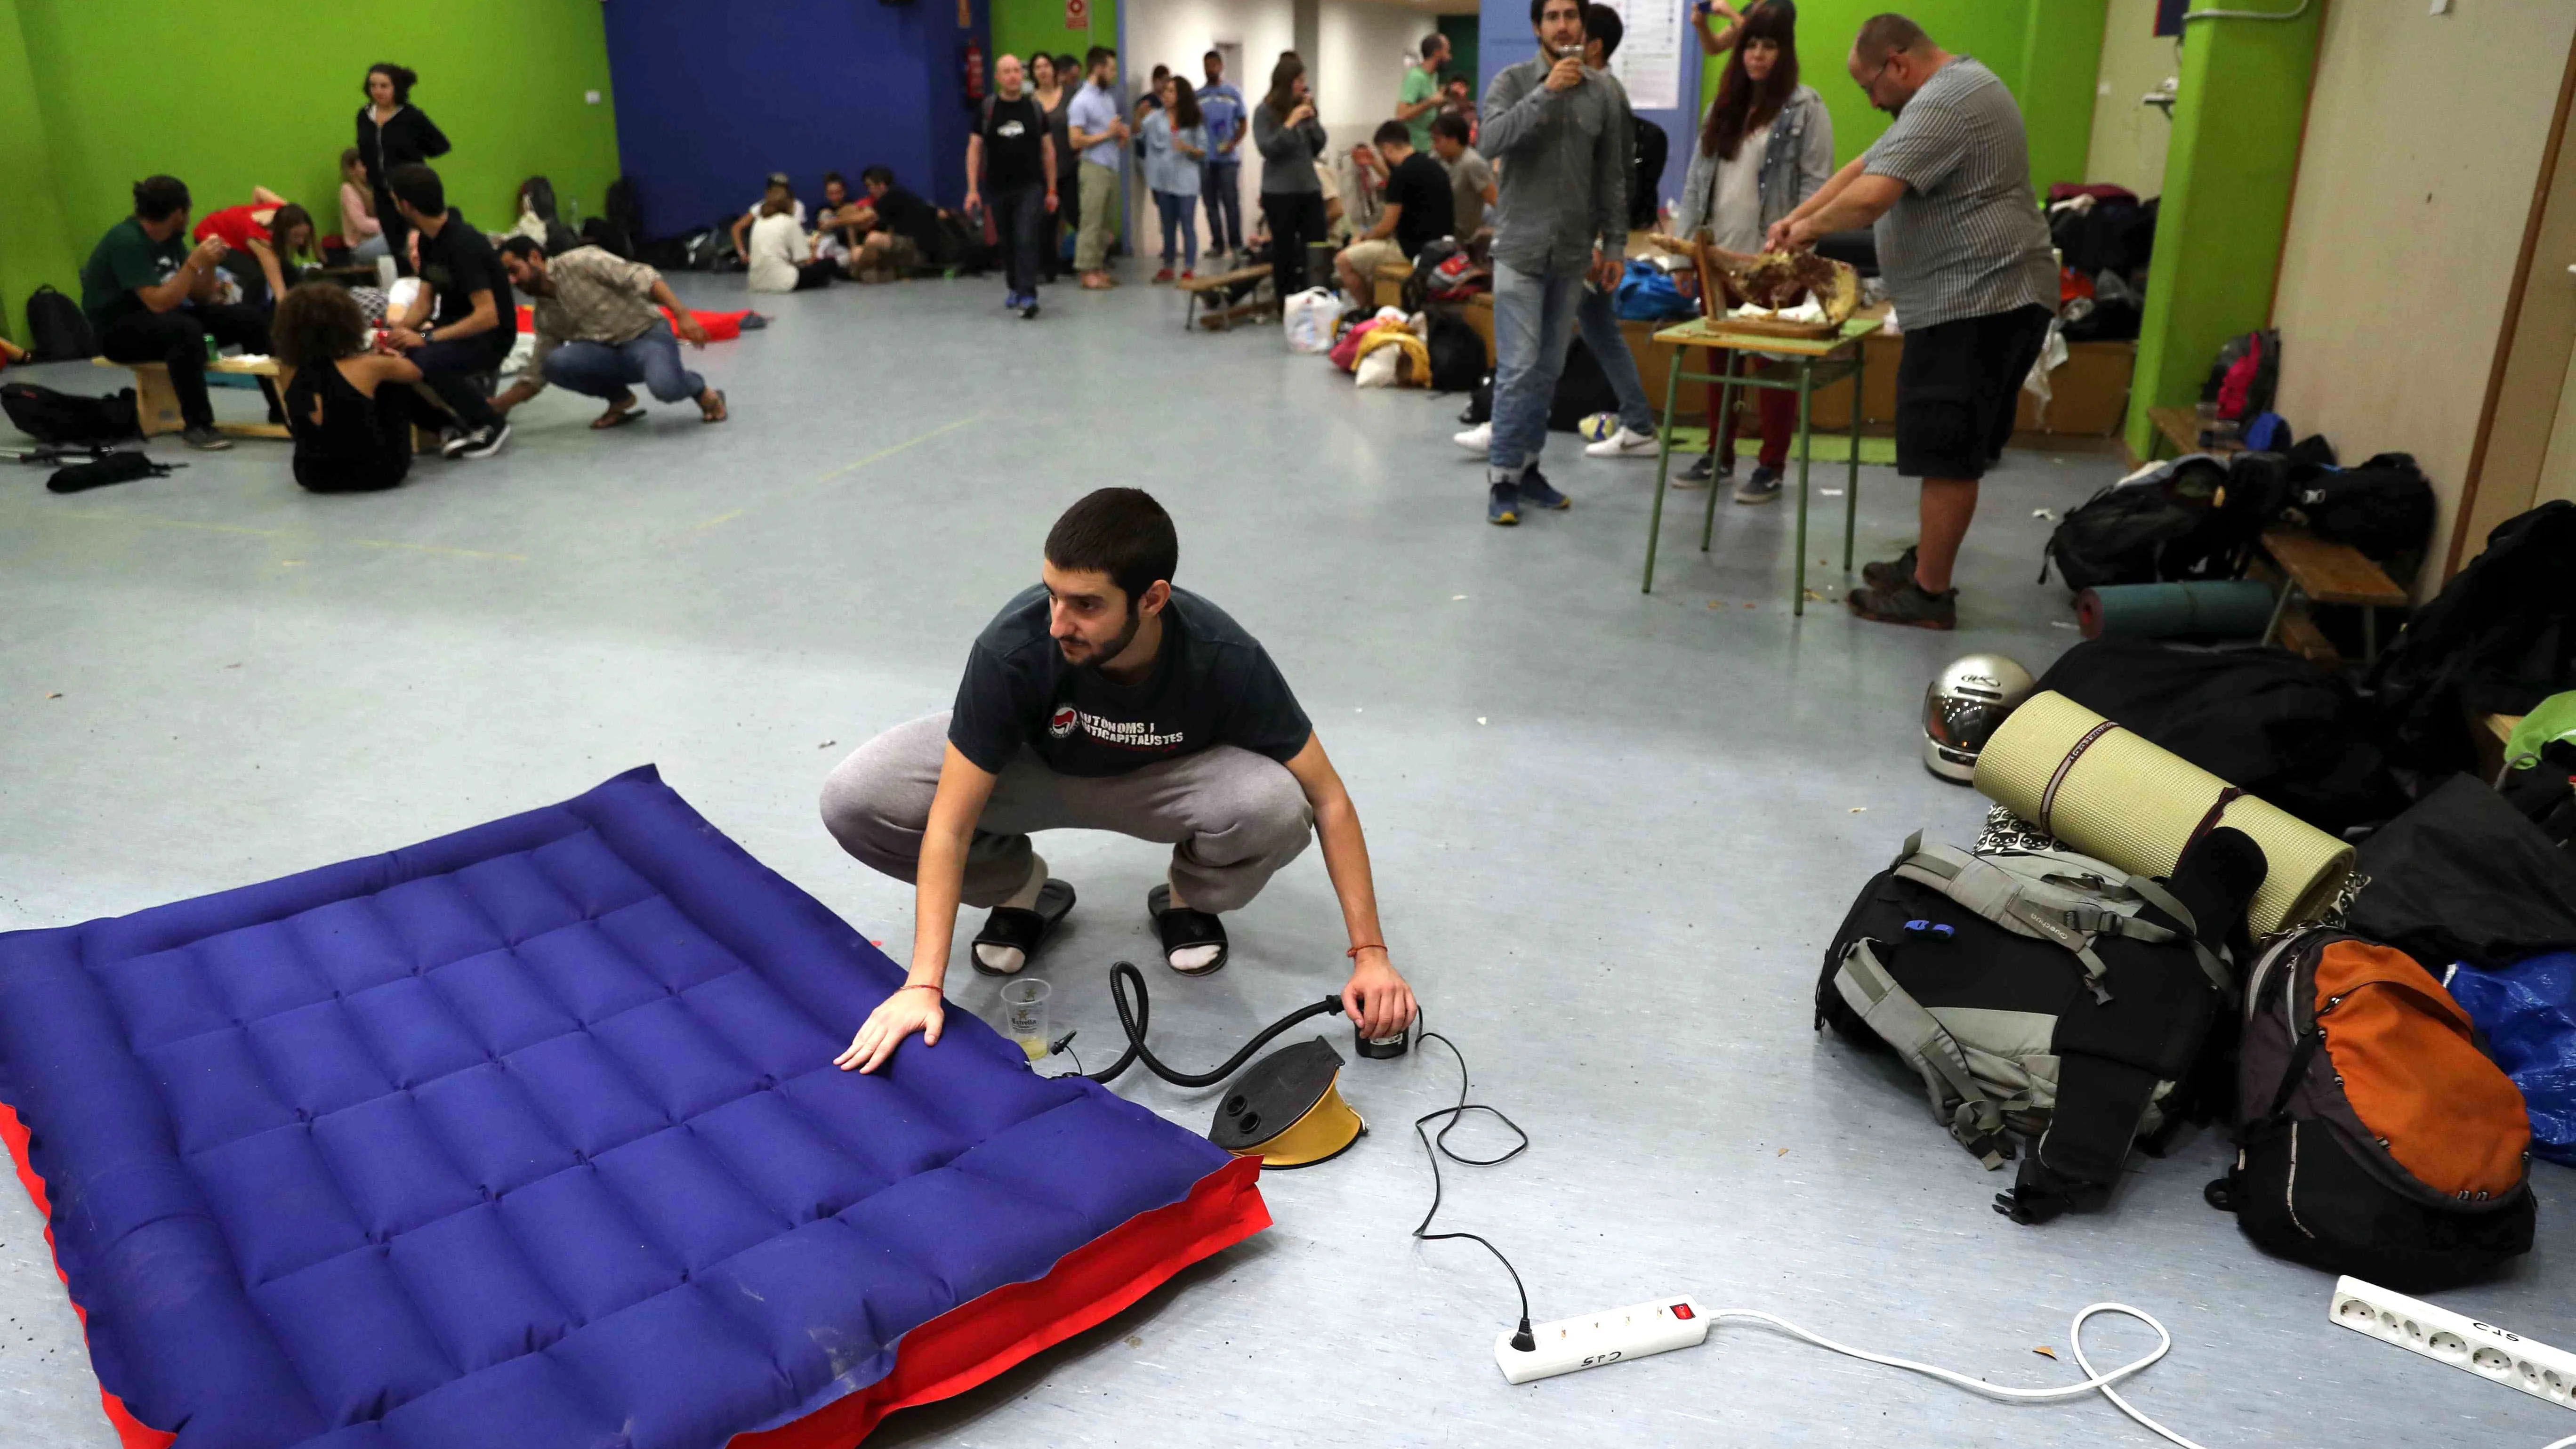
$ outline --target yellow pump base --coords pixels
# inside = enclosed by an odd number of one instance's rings
[[[1250,1066],[1228,1089],[1208,1135],[1215,1144],[1238,1156],[1259,1156],[1266,1170],[1296,1168],[1327,1161],[1347,1150],[1367,1131],[1365,1121],[1338,1095],[1337,1082],[1343,1059],[1320,1037],[1273,1053]]]

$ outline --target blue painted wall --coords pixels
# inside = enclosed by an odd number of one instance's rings
[[[975,114],[964,102],[960,57],[967,34],[974,34],[991,58],[987,0],[973,0],[973,31],[957,28],[955,6],[940,0],[890,6],[871,0],[763,0],[757,4],[710,6],[699,0],[606,0],[602,7],[612,76],[620,101],[617,130],[623,170],[640,180],[647,232],[658,237],[742,212],[773,169],[790,173],[809,208],[819,196],[823,171],[840,170],[856,185],[860,169],[874,163],[891,167],[900,183],[946,206],[962,202],[964,144]]]
[[[1536,56],[1537,43],[1526,0],[1481,0],[1480,15],[1477,94],[1480,100],[1498,72]],[[1679,94],[1686,106],[1668,110],[1639,110],[1636,114],[1663,127],[1670,143],[1658,200],[1677,202],[1689,161],[1691,139],[1696,136],[1701,114],[1693,103],[1701,92],[1701,57],[1695,37],[1687,36]]]

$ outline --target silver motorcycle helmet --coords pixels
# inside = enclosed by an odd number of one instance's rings
[[[1971,783],[1979,755],[2000,725],[2033,691],[2034,677],[2018,662],[1998,654],[1976,654],[1957,659],[1938,673],[1928,687],[1924,698],[1922,755],[1925,766],[1936,776],[1959,783]]]

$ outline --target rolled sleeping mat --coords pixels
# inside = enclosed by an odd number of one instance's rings
[[[2248,929],[2260,936],[2314,920],[2332,904],[2354,865],[2355,848],[2258,799],[2054,691],[2038,693],[2015,709],[1979,754],[1973,783],[1979,792],[2076,849],[2132,873],[2168,876],[2187,846],[2222,823],[2248,834],[2264,852],[2268,870],[2248,912]]]
[[[2104,586],[2079,592],[2074,605],[2084,638],[2125,637],[2156,639],[2189,637],[2230,638],[2261,636],[2269,625],[2274,599],[2270,586],[2260,581],[2238,580]]]

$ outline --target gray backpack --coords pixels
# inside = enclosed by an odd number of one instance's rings
[[[1863,890],[1826,955],[1816,997],[1817,1023],[1868,1049],[1893,1053],[1921,1079],[1935,1120],[1990,1170],[2017,1156],[2016,1136],[2032,1144],[2014,1191],[1997,1198],[1998,1210],[2028,1223],[2104,1202],[2133,1140],[2157,1137],[2172,1116],[2177,1089],[2193,1075],[2212,1024],[2233,995],[2234,976],[2225,944],[2263,872],[2260,849],[2239,832],[2223,829],[2196,845],[2170,882],[2131,875],[2099,860],[2065,851],[1968,851],[1909,840],[1895,861]]]

